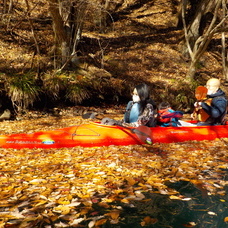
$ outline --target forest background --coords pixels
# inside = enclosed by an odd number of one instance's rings
[[[0,4],[0,74],[1,110],[10,109],[13,115],[10,120],[1,122],[1,134],[12,133],[28,133],[41,130],[48,130],[88,122],[81,118],[81,114],[88,111],[95,111],[109,117],[121,118],[127,101],[131,98],[132,89],[136,83],[147,82],[152,90],[152,98],[158,103],[163,100],[169,101],[174,108],[184,111],[186,119],[195,100],[194,89],[199,85],[203,85],[209,77],[219,77],[222,82],[222,88],[227,92],[227,53],[226,48],[227,16],[227,1],[223,0],[117,0],[113,1],[103,0],[67,0],[63,1],[51,0],[3,0]],[[43,227],[47,228],[62,227],[94,227],[98,228],[121,227],[131,228],[146,227],[158,228],[165,227],[226,228],[228,220],[228,192],[227,139],[218,139],[211,141],[178,143],[120,147],[116,146],[93,148],[30,149],[14,150],[0,148],[0,227]]]
[[[202,84],[210,77],[217,77],[226,83],[227,73],[227,57],[225,43],[226,39],[225,35],[227,22],[227,14],[226,1],[218,0],[186,1],[170,0],[158,1],[138,0],[96,1],[59,1],[55,0],[43,1],[24,1],[4,0],[1,4],[1,33],[0,37],[1,47],[1,61],[0,66],[2,107],[10,105],[17,112],[33,107],[52,108],[60,104],[75,105],[93,105],[108,103],[115,104],[126,103],[135,84],[144,81],[151,86],[153,98],[158,102],[165,100],[169,101],[175,108],[180,108],[184,111],[189,111],[194,103],[194,90],[197,85]]]

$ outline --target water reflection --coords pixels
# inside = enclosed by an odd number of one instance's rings
[[[204,189],[199,187],[188,181],[180,181],[174,183],[170,182],[166,182],[167,187],[177,190],[183,197],[184,200],[180,199],[170,199],[170,195],[164,195],[156,193],[144,193],[146,199],[139,201],[132,201],[130,205],[122,205],[125,216],[123,221],[117,225],[108,226],[107,223],[105,227],[137,228],[140,227],[162,228],[180,228],[184,227],[205,228],[228,228],[228,223],[225,222],[225,219],[228,215],[228,186],[225,186],[225,195],[211,195],[205,192]],[[147,219],[151,217],[151,220]]]

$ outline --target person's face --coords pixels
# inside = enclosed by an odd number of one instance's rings
[[[132,98],[133,102],[139,102],[140,100],[138,93],[136,89],[136,87],[133,91]]]
[[[219,87],[218,88],[218,83],[216,83],[213,81],[208,81],[206,85],[206,87],[208,90],[207,94],[210,95],[211,95],[217,92],[217,91]]]

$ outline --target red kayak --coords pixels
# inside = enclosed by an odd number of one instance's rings
[[[26,148],[51,148],[74,147],[78,146],[85,147],[96,147],[114,145],[133,145],[142,144],[151,139],[153,143],[171,143],[188,141],[192,140],[196,140],[200,141],[205,140],[213,140],[217,138],[224,138],[228,137],[228,125],[209,126],[179,127],[157,127],[149,128],[144,126],[137,128],[130,128],[119,126],[113,126],[101,125],[100,123],[92,123],[75,126],[49,131],[42,131],[29,134],[21,134],[0,135],[0,148],[13,148],[17,149]]]

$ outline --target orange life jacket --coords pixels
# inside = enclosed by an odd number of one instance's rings
[[[166,123],[170,122],[172,118],[161,118],[164,116],[168,114],[170,114],[172,109],[169,107],[169,108],[158,110],[158,122]]]

